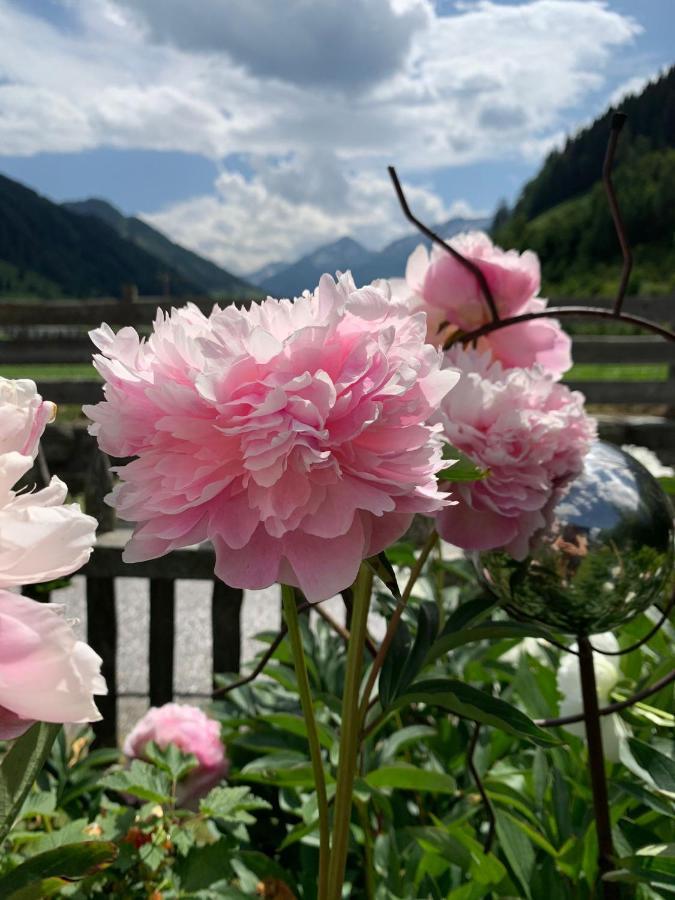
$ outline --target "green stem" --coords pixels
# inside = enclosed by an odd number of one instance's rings
[[[350,640],[348,645],[347,662],[342,708],[339,756],[333,825],[333,837],[329,872],[330,900],[341,900],[349,841],[354,784],[360,736],[360,725],[358,717],[359,692],[367,631],[367,621],[372,589],[372,572],[365,562],[359,570],[353,591],[353,604]]]
[[[429,555],[438,541],[438,533],[433,529],[428,539],[411,571],[411,574],[400,599],[389,622],[385,635],[369,673],[358,714],[359,729],[363,726],[368,710],[372,691],[385,660],[400,619],[405,609],[415,584]]]
[[[364,834],[365,868],[364,876],[365,882],[366,896],[367,900],[374,900],[376,891],[374,863],[374,844],[372,830],[367,806],[364,802],[356,801],[356,805],[361,824]]]
[[[309,748],[316,790],[319,821],[320,853],[318,891],[318,900],[328,900],[328,875],[330,856],[330,841],[327,794],[323,763],[304,652],[294,588],[282,584],[282,596],[284,615],[288,629],[302,709],[307,729]]]

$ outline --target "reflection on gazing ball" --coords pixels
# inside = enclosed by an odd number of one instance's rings
[[[577,635],[586,635],[610,630],[632,618],[655,602],[667,600],[673,587],[674,548],[673,513],[668,499],[655,478],[633,457],[613,445],[598,440],[587,455],[582,473],[565,487],[555,501],[549,528],[537,538],[527,559],[518,562],[501,550],[485,551],[474,556],[479,573],[503,604],[517,616],[536,620],[559,630]]]

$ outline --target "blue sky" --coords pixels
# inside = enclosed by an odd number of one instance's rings
[[[513,200],[526,179],[536,172],[547,152],[621,96],[675,62],[675,0],[438,0],[287,0],[276,5],[260,0],[7,0],[0,1],[0,171],[59,201],[94,196],[106,198],[128,214],[140,214],[172,237],[240,273],[274,260],[289,259],[347,233],[375,248],[407,231],[391,191],[384,166],[395,163],[409,188],[411,204],[429,221],[492,210],[500,199]]]

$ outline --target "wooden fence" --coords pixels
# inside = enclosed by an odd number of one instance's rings
[[[67,445],[61,461],[54,453],[56,469],[76,492],[84,491],[86,510],[96,516],[100,523],[95,550],[81,573],[86,577],[87,633],[89,642],[103,659],[103,672],[111,693],[98,701],[104,718],[96,729],[99,742],[113,744],[117,738],[117,631],[115,597],[115,578],[141,577],[150,580],[149,698],[155,706],[173,698],[174,594],[176,579],[212,580],[213,673],[238,672],[240,659],[240,616],[243,593],[214,579],[214,552],[208,545],[175,551],[162,559],[126,565],[120,557],[131,532],[117,521],[101,499],[112,483],[108,459],[96,449],[95,442],[82,432],[70,436],[78,458],[77,471],[71,467]],[[167,309],[171,305],[164,297],[131,301],[107,300],[24,302],[0,302],[0,365],[90,363],[93,347],[85,331],[105,321],[112,326],[151,326],[158,306]],[[606,380],[569,382],[569,386],[584,391],[589,402],[627,409],[634,405],[675,407],[675,345],[652,335],[610,336],[580,335],[574,339],[574,362],[602,365],[663,364],[669,368],[667,380],[639,381]],[[42,395],[59,404],[96,403],[102,396],[101,382],[92,379],[37,382]],[[629,298],[625,308],[663,323],[675,324],[675,297]],[[672,441],[675,421],[652,418],[612,434],[612,423],[608,421],[606,431],[614,439],[641,443],[639,424],[658,437],[664,427]],[[47,459],[42,458],[35,477],[48,478],[47,467],[53,467],[47,451]],[[194,302],[205,312],[211,311],[212,301],[199,300]],[[558,300],[555,305],[579,305],[579,301]],[[592,300],[589,305],[607,305],[609,301]],[[43,444],[49,452],[51,438],[49,432]]]

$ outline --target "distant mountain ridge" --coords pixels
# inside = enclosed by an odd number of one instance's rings
[[[169,275],[175,294],[198,293],[199,286],[140,247],[124,239],[110,226],[97,218],[80,216],[54,203],[19,183],[0,175],[0,294],[22,296],[55,297],[120,296],[123,283],[134,283],[142,294],[162,294],[164,276]]]
[[[247,275],[248,280],[270,295],[281,297],[292,297],[314,287],[323,273],[335,274],[337,270],[351,270],[357,283],[364,284],[383,277],[400,277],[404,275],[407,259],[419,243],[429,246],[430,241],[417,231],[394,241],[379,251],[371,251],[350,237],[345,236],[334,242],[323,245],[290,264],[273,263]],[[447,239],[463,231],[489,228],[492,218],[464,218],[456,217],[433,227],[438,234]]]
[[[177,244],[139,218],[125,216],[108,202],[97,198],[91,198],[86,200],[64,203],[62,207],[73,213],[83,216],[91,216],[104,222],[114,229],[121,237],[146,251],[187,280],[199,286],[202,292],[215,297],[236,298],[243,298],[257,293],[249,283],[239,278],[216,264]]]

